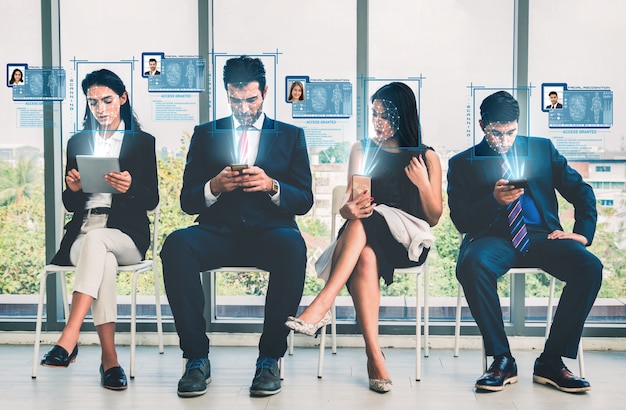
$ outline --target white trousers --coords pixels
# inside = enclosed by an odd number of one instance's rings
[[[94,324],[97,326],[106,323],[117,321],[116,280],[118,265],[128,265],[137,263],[141,261],[141,255],[130,237],[118,229],[106,228],[107,215],[88,215],[85,219],[81,232],[72,245],[70,252],[70,260],[76,267],[76,272],[74,286],[74,292],[78,292],[92,296],[94,300],[91,307]]]

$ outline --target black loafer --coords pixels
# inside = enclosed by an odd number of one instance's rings
[[[68,367],[70,363],[75,362],[77,357],[78,349],[77,344],[70,355],[66,349],[58,345],[54,345],[44,356],[40,363],[42,366],[51,367]]]
[[[115,390],[123,390],[127,388],[127,379],[124,371],[121,366],[116,366],[109,369],[105,372],[102,365],[100,367],[101,382],[103,386],[108,389]]]
[[[517,368],[514,358],[503,355],[496,357],[487,371],[476,381],[475,388],[479,390],[492,391],[499,391],[503,390],[505,385],[515,383],[518,381]]]

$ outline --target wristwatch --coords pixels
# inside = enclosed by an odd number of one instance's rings
[[[268,191],[268,193],[271,197],[272,196],[276,195],[279,191],[279,184],[277,180],[273,179],[272,182],[272,186],[270,191]]]

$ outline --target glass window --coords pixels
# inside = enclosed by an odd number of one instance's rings
[[[14,101],[13,96],[28,93],[39,84],[34,70],[41,68],[42,63],[40,2],[36,0],[27,0],[22,2],[4,2],[1,7],[5,21],[0,28],[0,36],[3,40],[2,51],[2,72],[4,76],[0,101],[0,206],[0,316],[14,317],[26,314],[22,297],[16,298],[11,295],[32,295],[38,292],[37,277],[43,265],[45,252],[43,133],[43,103],[39,101]]]
[[[605,164],[593,165],[596,175],[590,176],[596,181],[589,181],[598,198],[615,198],[615,191],[624,187],[623,158],[625,125],[613,119],[613,96],[624,94],[626,90],[622,72],[615,67],[623,67],[626,61],[624,55],[614,52],[614,44],[608,39],[622,37],[623,29],[618,23],[620,13],[614,13],[614,1],[606,0],[572,7],[572,3],[565,0],[557,0],[550,2],[530,2],[529,57],[529,81],[534,87],[531,98],[531,134],[551,138],[558,150],[570,160],[618,162],[611,165]],[[604,265],[604,283],[587,322],[626,321],[622,313],[612,315],[613,310],[606,308],[612,299],[626,297],[624,284],[626,273],[623,268],[623,249],[616,249],[616,244],[623,244],[621,228],[624,222],[624,201],[615,202],[611,199],[600,199],[601,205],[614,207],[614,212],[599,212],[597,230],[594,241],[589,249],[601,258]],[[547,109],[549,91],[557,92],[562,109]],[[570,226],[574,216],[564,215],[564,226]],[[590,175],[583,174],[583,178],[589,179]]]

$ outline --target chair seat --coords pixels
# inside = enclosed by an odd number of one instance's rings
[[[127,265],[120,265],[117,270],[119,272],[123,272],[136,271],[144,269],[148,270],[152,268],[153,260],[143,260],[137,264]],[[76,267],[72,265],[67,266],[65,265],[61,265],[49,264],[44,266],[44,271],[51,272],[70,272],[75,271]]]

